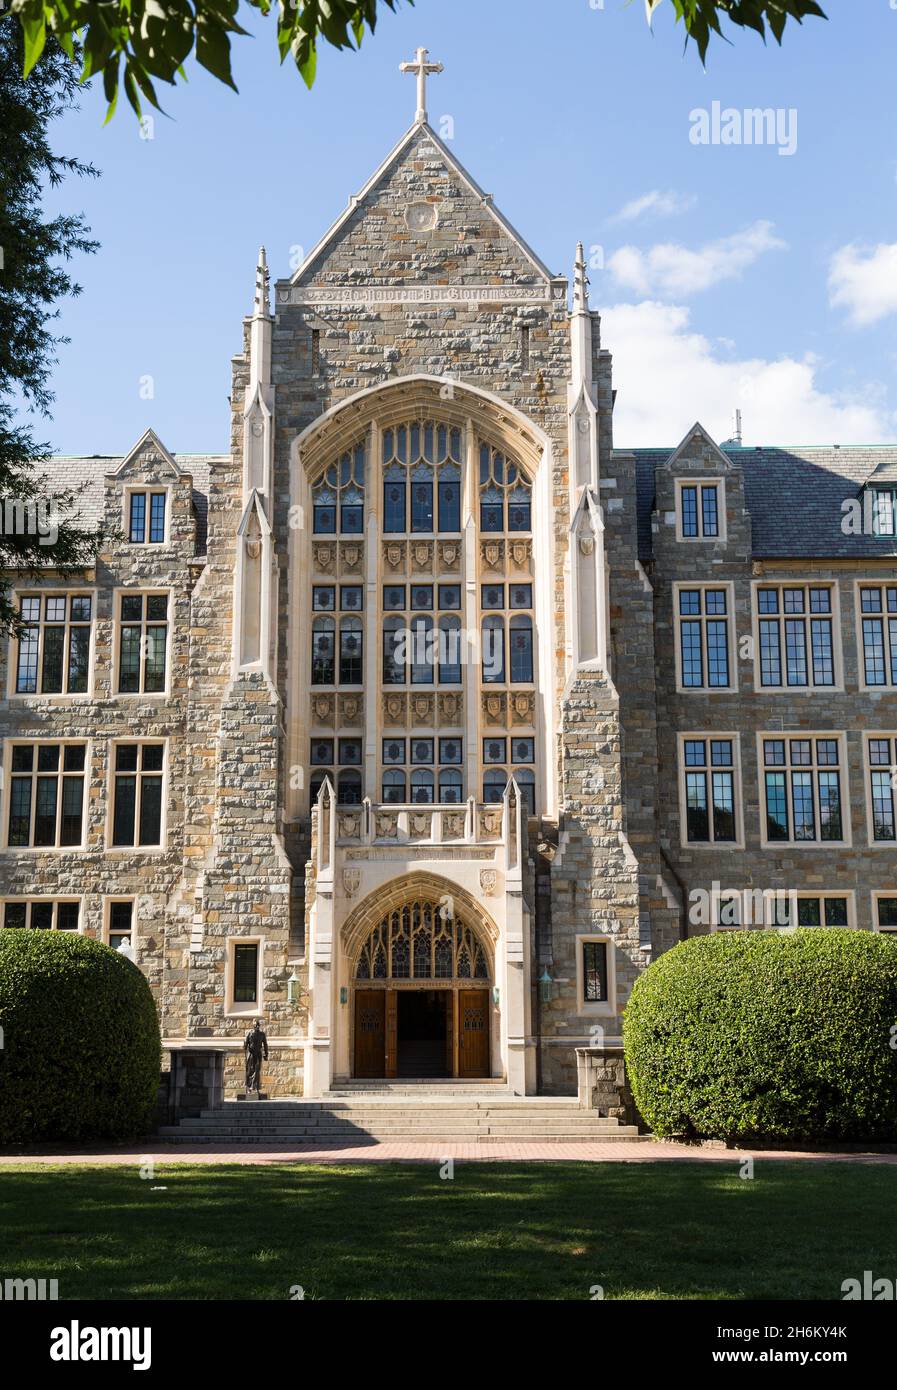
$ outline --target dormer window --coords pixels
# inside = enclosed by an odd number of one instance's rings
[[[166,536],[166,493],[162,491],[132,491],[129,496],[129,527],[128,534],[129,542],[133,544],[164,544]]]
[[[677,538],[681,540],[718,540],[724,538],[724,508],[723,485],[717,480],[677,481],[677,506],[676,510]]]
[[[873,522],[873,533],[878,536],[897,536],[897,488],[887,488],[871,487],[873,506],[872,510]]]

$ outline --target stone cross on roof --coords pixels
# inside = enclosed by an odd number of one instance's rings
[[[417,109],[415,118],[416,124],[427,120],[426,102],[426,83],[427,75],[431,73],[440,73],[444,70],[442,64],[428,62],[428,49],[419,47],[416,52],[416,59],[412,62],[402,62],[399,69],[404,73],[414,73],[417,78]]]

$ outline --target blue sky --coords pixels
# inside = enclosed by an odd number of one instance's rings
[[[42,430],[63,453],[124,453],[150,424],[177,453],[226,450],[231,363],[251,301],[257,246],[265,242],[273,279],[288,273],[295,248],[312,246],[412,122],[416,84],[397,67],[423,44],[446,68],[429,86],[430,123],[453,120],[452,150],[553,270],[569,274],[577,239],[591,249],[592,305],[603,310],[602,341],[614,354],[618,396],[614,437],[619,446],[676,444],[695,417],[724,439],[740,406],[746,443],[877,443],[897,439],[897,82],[897,11],[890,0],[822,0],[831,18],[790,30],[781,51],[747,32],[711,47],[706,73],[664,13],[649,33],[641,0],[487,0],[422,0],[382,20],[360,54],[323,52],[311,94],[292,67],[278,68],[274,22],[252,14],[253,39],[236,40],[237,97],[189,63],[189,84],[163,93],[166,110],[146,140],[125,104],[106,128],[100,90],[86,90],[81,110],[62,119],[55,133],[56,148],[92,161],[104,172],[100,181],[65,186],[50,205],[85,211],[102,250],[76,265],[84,295],[64,305],[59,325],[72,341],[60,351],[53,422]],[[737,111],[761,106],[797,112],[797,151],[784,157],[775,145],[695,145],[690,114],[715,102]]]

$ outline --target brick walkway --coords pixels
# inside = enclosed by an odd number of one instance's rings
[[[647,1163],[661,1161],[738,1164],[750,1156],[758,1162],[790,1161],[897,1164],[897,1153],[861,1152],[817,1152],[774,1150],[732,1150],[721,1148],[690,1148],[662,1142],[568,1143],[383,1143],[333,1148],[313,1145],[286,1149],[256,1145],[244,1147],[204,1145],[192,1151],[186,1146],[154,1145],[120,1147],[113,1150],[11,1155],[0,1155],[0,1166],[26,1166],[68,1164],[132,1164],[149,1156],[164,1164],[256,1164],[405,1162],[439,1163],[445,1160],[501,1162],[558,1161]]]

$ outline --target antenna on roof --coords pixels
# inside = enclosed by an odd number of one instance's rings
[[[742,418],[742,413],[740,409],[735,409],[735,420],[733,436],[733,442],[739,446],[743,445]]]

